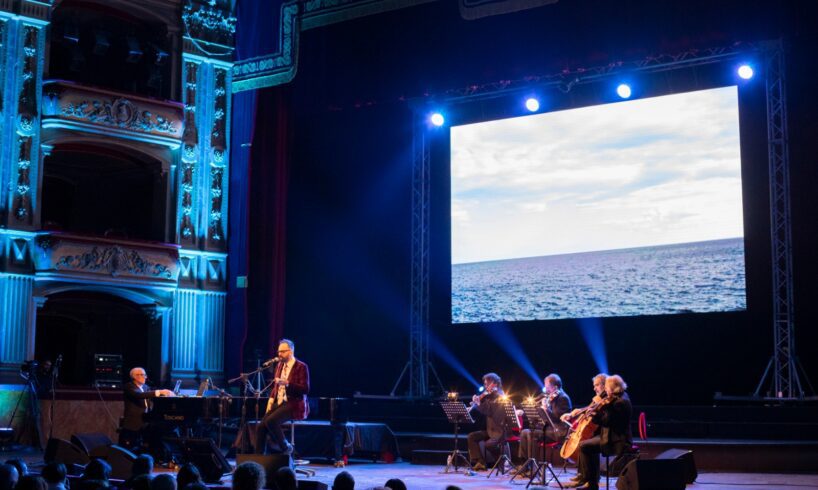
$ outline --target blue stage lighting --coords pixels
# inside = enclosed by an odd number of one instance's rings
[[[616,92],[620,98],[626,99],[631,97],[632,93],[631,87],[627,84],[622,83],[624,84],[617,85]]]
[[[544,394],[546,392],[546,388],[544,385],[541,390]]]
[[[539,100],[533,97],[529,97],[525,102],[525,105],[527,109],[531,112],[535,112],[539,110],[540,106],[540,104]]]
[[[480,393],[484,392],[485,388],[485,387],[481,385],[478,389],[478,393]]]
[[[430,120],[432,124],[439,127],[443,125],[445,121],[444,117],[441,113],[437,112],[436,112],[431,115]]]
[[[753,68],[747,64],[743,64],[737,69],[737,73],[739,77],[745,80],[748,80],[753,77],[754,73]]]
[[[588,348],[599,372],[605,373],[609,372],[606,351],[602,322],[597,318],[577,319],[581,333],[585,340]]]

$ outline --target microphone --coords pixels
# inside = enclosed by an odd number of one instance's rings
[[[265,361],[262,365],[262,367],[266,368],[273,364],[278,362],[281,360],[280,357],[276,357]]]

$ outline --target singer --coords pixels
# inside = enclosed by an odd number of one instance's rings
[[[174,396],[173,392],[167,389],[151,390],[146,383],[147,377],[145,369],[141,367],[134,367],[129,373],[130,381],[124,385],[124,415],[119,437],[119,445],[133,451],[141,452],[142,440],[146,430],[146,425],[143,419],[144,414],[150,410],[149,398],[161,396]]]
[[[308,414],[307,396],[310,388],[309,371],[307,364],[295,358],[294,351],[294,343],[287,339],[282,339],[278,344],[277,358],[267,362],[265,364],[278,362],[274,369],[274,377],[270,397],[268,401],[266,413],[259,424],[257,431],[255,448],[256,454],[266,454],[268,434],[275,444],[277,452],[288,454],[292,454],[293,448],[284,435],[281,424],[288,420],[304,420]]]

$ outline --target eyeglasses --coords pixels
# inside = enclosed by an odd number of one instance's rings
[[[285,349],[287,350],[280,350],[276,351],[280,354],[283,353],[290,352],[290,349]]]
[[[133,375],[136,377],[144,377],[147,375],[144,373],[137,373]]]

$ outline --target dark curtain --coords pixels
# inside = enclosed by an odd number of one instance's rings
[[[258,94],[256,127],[251,154],[250,191],[249,234],[250,265],[247,315],[248,321],[247,340],[244,346],[245,356],[259,349],[264,357],[272,354],[277,345],[273,345],[283,334],[284,303],[285,299],[286,227],[287,193],[290,146],[289,121],[290,116],[289,91],[285,86],[261,90]]]
[[[225,321],[225,371],[228,377],[232,377],[245,368],[244,354],[249,335],[248,326],[249,293],[247,288],[237,288],[237,277],[248,276],[250,289],[254,287],[253,278],[260,280],[263,273],[250,273],[250,193],[252,146],[256,125],[258,93],[254,90],[235,94],[232,102],[229,213],[229,238],[227,311]],[[265,1],[239,0],[236,10],[238,24],[236,36],[236,59],[241,60],[272,53],[278,50],[278,30],[281,1]],[[259,157],[267,160],[263,153]]]

